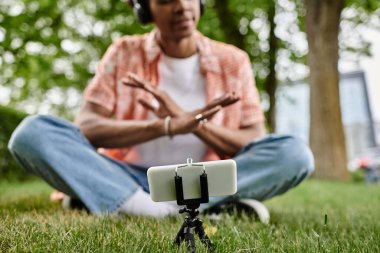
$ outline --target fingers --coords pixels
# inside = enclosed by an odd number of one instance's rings
[[[126,78],[122,79],[122,83],[128,86],[135,88],[140,88],[145,90],[155,95],[155,88],[148,82],[147,82],[141,78],[137,75],[133,73],[129,73]]]
[[[192,133],[204,125],[204,124],[207,120],[212,118],[222,107],[221,106],[217,106],[215,107],[210,109],[196,115],[194,114],[196,113],[185,113],[177,117],[172,117],[171,119],[170,128],[170,132],[172,136],[179,134],[185,134]]]
[[[146,100],[140,99],[138,101],[143,107],[151,111],[160,116],[165,115],[169,115],[173,117],[177,117],[185,112],[181,107],[179,107],[174,101],[166,92],[156,88],[149,83],[144,80],[137,75],[133,73],[129,73],[126,78],[122,79],[122,83],[130,87],[142,89],[150,93],[155,97],[159,104],[159,108],[154,106]],[[225,107],[235,103],[241,99],[233,92],[231,93],[226,93],[207,104],[204,108],[196,111],[200,113],[194,119],[199,122],[203,122],[208,119],[212,118],[222,107]]]
[[[220,97],[213,100],[204,107],[204,108],[194,111],[196,113],[195,120],[199,122],[203,122],[203,120],[212,118],[214,115],[216,113],[224,107],[228,106],[235,103],[241,99],[233,92],[234,93],[226,93],[224,94]]]
[[[218,111],[222,109],[222,107],[221,106],[217,106],[215,107],[214,107],[201,113],[197,114],[194,118],[197,122],[201,122],[205,120],[211,119]]]
[[[153,106],[154,105],[150,103],[144,99],[138,99],[138,101],[141,105],[147,109],[152,111],[155,112],[157,111],[157,107]]]
[[[209,109],[214,107],[218,105],[226,99],[228,99],[228,95],[229,96],[227,93],[223,95],[222,96],[215,99],[214,99],[207,104],[205,108],[205,109]]]
[[[147,109],[152,111],[156,113],[156,115],[160,116],[165,115],[176,116],[180,115],[183,111],[181,107],[164,91],[160,90],[133,73],[128,73],[127,77],[121,80],[123,84],[133,88],[139,88],[144,90],[153,95],[153,96],[157,101],[159,105],[155,107],[150,103],[144,100],[139,100],[139,103]]]
[[[223,107],[233,104],[240,100],[240,99],[234,92],[232,93],[226,93],[224,94],[220,97],[213,100],[209,103],[208,103],[204,109],[205,110],[207,110],[219,105]]]
[[[167,102],[168,98],[167,94],[163,91],[157,89],[148,82],[147,82],[135,74],[133,73],[129,73],[127,77],[123,79],[122,78],[122,83],[128,86],[135,88],[139,88],[143,89],[153,95],[160,103],[164,104]]]
[[[142,81],[138,80],[136,76],[133,74],[131,73],[126,76],[128,77],[126,77],[121,80],[123,84],[131,87],[138,88],[144,88],[144,85]]]
[[[221,102],[223,103],[219,104],[223,107],[225,107],[235,103],[240,100],[240,97],[239,97],[233,92],[234,93],[230,93],[228,97]]]

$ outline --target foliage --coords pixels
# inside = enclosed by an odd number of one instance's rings
[[[359,8],[364,10],[368,12],[373,12],[377,10],[380,6],[380,5],[379,1],[375,0],[346,0],[346,6],[350,7]]]
[[[368,34],[371,34],[371,32],[380,30],[380,2],[376,0],[346,0],[346,4],[341,16],[341,31],[339,44],[340,48],[340,54],[342,58],[354,62],[358,62],[361,56],[371,56],[371,45]]]
[[[7,87],[10,91],[10,98],[7,104],[23,108],[29,104],[29,112],[34,113],[47,105],[48,111],[68,116],[73,116],[71,110],[78,106],[80,93],[93,75],[98,61],[113,40],[124,35],[143,33],[151,30],[152,26],[141,27],[137,22],[130,7],[123,1],[118,0],[83,1],[78,2],[73,0],[49,1],[30,0],[32,1],[8,0],[0,3],[0,86]],[[219,29],[212,29],[219,24],[214,13],[211,9],[206,14],[200,25],[202,31],[216,39],[223,40]]]
[[[361,169],[357,169],[357,170],[351,172],[351,177],[353,182],[361,183],[365,182],[366,178],[365,172]]]
[[[8,152],[7,146],[8,142],[13,131],[26,115],[27,114],[6,107],[0,106],[0,119],[1,117],[0,130],[0,181],[6,179],[8,180],[13,179],[25,179],[29,177],[21,168],[13,158],[9,151]]]
[[[206,227],[216,228],[216,233],[208,235],[217,246],[217,252],[380,252],[380,228],[379,224],[380,214],[380,185],[370,186],[357,184],[310,180],[283,196],[279,197],[266,202],[271,214],[271,221],[269,226],[257,223],[252,217],[232,215],[215,222],[203,216]],[[88,215],[80,212],[64,212],[59,206],[49,202],[50,187],[43,183],[37,181],[24,184],[0,183],[0,252],[157,252],[178,252],[177,248],[173,246],[172,242],[183,220],[183,215],[176,218],[155,219],[138,217],[115,217],[109,216],[101,217]],[[197,238],[197,252],[207,252]],[[179,252],[187,252],[182,244]]]
[[[69,0],[52,1],[44,0],[1,0],[0,8],[0,104],[24,109],[29,113],[40,112],[54,114],[70,118],[75,114],[81,99],[81,92],[94,74],[99,59],[113,40],[124,35],[149,32],[153,26],[141,27],[136,21],[131,9],[125,1],[116,0],[81,1]],[[269,127],[274,127],[275,113],[275,92],[277,78],[281,82],[307,78],[309,71],[306,61],[308,50],[306,40],[304,0],[246,0],[243,5],[240,0],[206,0],[207,8],[198,28],[207,36],[217,40],[232,43],[246,51],[251,59],[258,86],[265,98],[264,109],[268,112]],[[347,59],[357,60],[360,55],[370,55],[370,45],[364,35],[363,23],[375,29],[380,29],[379,0],[346,0],[346,8],[342,15],[340,40],[341,56]],[[275,8],[275,16],[270,15]],[[274,29],[274,36],[269,32]]]
[[[37,104],[36,108],[42,105],[42,101],[50,101],[54,110],[62,106],[67,109],[78,104],[69,105],[65,103],[70,97],[70,88],[81,90],[85,87],[89,79],[93,74],[98,60],[112,41],[123,34],[141,33],[148,30],[148,28],[142,28],[136,23],[131,11],[125,2],[119,0],[85,1],[63,0],[59,1],[37,0],[26,1],[14,0],[4,0],[0,5],[0,52],[1,58],[0,85],[7,87],[11,90],[10,99],[10,105],[25,106],[25,104]],[[54,90],[60,94],[60,98],[54,97],[48,91]],[[31,109],[32,114],[36,110]]]
[[[380,21],[379,17],[380,11],[380,2],[377,0],[344,0],[344,9],[341,16],[340,25],[339,45],[340,53],[340,58],[349,61],[356,63],[358,62],[360,57],[365,56],[371,56],[371,44],[368,37],[366,35],[370,29],[380,31]],[[298,16],[298,25],[301,31],[307,32],[306,31],[305,17],[306,13],[304,6],[304,0],[291,0],[296,4],[296,8]]]
[[[27,109],[28,113],[46,112],[69,116],[74,114],[73,110],[78,107],[81,92],[95,72],[97,62],[113,40],[123,35],[148,32],[152,26],[141,27],[136,21],[131,10],[126,1],[114,0],[82,1],[66,0],[55,1],[42,0],[2,0],[0,6],[0,87],[6,87],[10,95],[9,101],[0,101],[0,103]],[[246,0],[243,6],[239,0],[208,0],[205,14],[202,18],[199,27],[202,32],[214,39],[232,43],[247,51],[251,58],[259,87],[263,89],[265,80],[269,73],[269,27],[268,12],[275,4],[276,10],[275,25],[278,46],[276,70],[279,80],[293,80],[305,77],[309,73],[305,63],[307,51],[305,30],[303,1],[299,0],[268,1],[262,0]],[[351,31],[357,22],[366,23],[371,15],[379,6],[378,0],[347,0],[347,6],[351,6],[359,14],[346,18],[350,20],[344,29]],[[344,36],[342,47],[345,51],[360,51],[369,52],[368,43],[358,43],[364,41],[358,33],[350,33]],[[221,16],[219,3],[223,3],[225,12]],[[352,39],[346,36],[355,36],[359,39]],[[359,41],[354,45],[348,41]]]
[[[67,0],[55,1],[46,1],[32,0],[28,1],[14,0],[3,0],[0,5],[0,86],[7,87],[10,94],[9,101],[1,102],[20,108],[26,108],[30,114],[38,111],[51,112],[62,115],[70,116],[79,103],[80,93],[93,75],[98,61],[106,49],[113,40],[123,35],[148,32],[152,26],[142,27],[136,22],[130,7],[125,2],[118,0],[100,0],[95,2]],[[254,65],[258,86],[262,88],[264,80],[268,74],[268,41],[266,11],[275,2],[269,1],[247,1],[244,6],[235,0],[224,1],[228,7],[224,16],[218,16],[217,1],[208,0],[206,11],[200,22],[199,29],[206,35],[217,40],[235,43],[233,38],[240,35],[245,44],[238,45],[249,53]],[[228,27],[222,21],[228,17],[234,17],[234,22]],[[289,43],[282,43],[284,47],[289,49]],[[227,31],[236,31],[232,35]]]

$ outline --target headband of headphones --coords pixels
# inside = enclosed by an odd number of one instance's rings
[[[150,10],[149,4],[149,0],[133,0],[129,2],[132,4],[132,5],[134,13],[138,20],[141,24],[147,24],[153,21],[153,19]],[[204,11],[205,1],[206,0],[200,0],[200,11],[201,15],[202,15]]]

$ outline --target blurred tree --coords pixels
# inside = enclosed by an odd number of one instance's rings
[[[340,22],[340,28],[341,28],[339,36],[340,57],[342,57],[346,60],[350,60],[354,62],[358,62],[360,57],[364,55],[367,56],[371,56],[371,44],[366,35],[370,30],[375,31],[380,31],[380,1],[376,0],[345,0]]]
[[[42,112],[47,112],[70,116],[74,114],[72,110],[76,109],[80,99],[81,92],[94,73],[98,60],[112,41],[116,38],[126,34],[142,33],[150,30],[151,26],[141,27],[136,21],[131,10],[124,1],[114,0],[109,1],[101,0],[95,2],[87,1],[62,0],[58,1],[36,0],[23,1],[19,0],[3,0],[0,4],[0,67],[0,86],[6,87],[10,93],[10,99],[6,104],[20,108],[26,108],[29,113]],[[280,43],[278,38],[275,34],[275,1],[249,0],[243,6],[238,0],[222,0],[216,1],[208,0],[206,14],[202,17],[199,27],[203,33],[214,39],[231,43],[248,52],[253,62],[258,88],[263,89],[269,94],[269,127],[274,130],[274,121],[275,89],[277,85],[276,68],[277,50],[273,47],[278,45],[287,50],[289,44],[283,38]],[[285,9],[280,6],[277,10]]]
[[[368,14],[378,9],[380,5],[378,1],[366,0],[361,1],[327,0],[305,0],[306,13],[307,35],[309,47],[308,59],[310,68],[310,111],[311,115],[310,130],[310,144],[315,156],[316,168],[315,175],[320,178],[339,179],[347,179],[348,177],[346,148],[340,108],[338,61],[339,57],[339,31],[342,11],[345,6],[356,6],[358,12]],[[356,19],[356,24],[361,23],[363,18]],[[340,45],[348,45],[345,42],[341,41]],[[359,46],[356,50],[363,48]],[[369,49],[364,47],[364,50]]]
[[[26,109],[31,113],[35,113],[39,109],[46,107],[50,110],[62,115],[72,115],[71,109],[77,106],[81,90],[85,87],[95,70],[97,61],[112,41],[123,34],[141,33],[147,31],[150,27],[142,27],[136,23],[131,10],[124,1],[116,0],[85,1],[65,0],[56,1],[42,0],[31,0],[27,1],[13,0],[2,0],[0,4],[0,86],[6,87],[11,91],[8,105]]]
[[[273,133],[276,129],[276,92],[279,78],[283,81],[289,80],[294,81],[300,78],[300,74],[295,74],[294,65],[306,65],[306,53],[308,52],[301,47],[297,47],[293,36],[298,34],[297,38],[302,37],[303,32],[299,28],[297,24],[297,6],[290,0],[279,1],[251,0],[244,1],[244,6],[237,0],[218,0],[212,5],[216,12],[220,22],[225,41],[234,45],[248,52],[253,63],[253,69],[255,73],[257,86],[263,91],[267,99],[266,114],[268,128]],[[278,76],[278,70],[282,70],[282,76]],[[287,22],[281,23],[286,18]]]
[[[339,95],[338,49],[338,40],[340,15],[344,5],[344,0],[306,0],[307,35],[309,46],[309,53],[308,57],[310,68],[310,105],[311,111],[310,134],[310,143],[316,159],[316,168],[315,175],[322,178],[347,179],[348,175],[347,166],[347,159],[345,142],[341,115]]]
[[[136,21],[130,8],[125,1],[113,0],[82,1],[68,0],[50,1],[46,0],[1,0],[0,5],[0,88],[5,86],[10,95],[9,101],[0,101],[0,103],[25,109],[30,113],[47,112],[69,117],[73,115],[81,96],[81,92],[93,75],[98,61],[112,40],[126,34],[144,33],[150,30],[151,26],[141,27]],[[257,84],[263,92],[269,128],[275,131],[275,96],[278,82],[293,81],[308,76],[308,69],[305,64],[307,51],[305,30],[303,0],[246,0],[243,5],[240,0],[206,0],[207,6],[205,14],[202,18],[199,27],[203,33],[214,39],[231,43],[248,52],[252,62]],[[374,8],[376,0],[350,0],[350,6],[361,15],[351,17],[351,23],[362,18],[364,13],[369,7]],[[357,43],[353,45],[341,46],[350,51],[356,50],[366,43]],[[363,5],[367,6],[364,11],[360,10]],[[353,33],[349,36],[354,36],[360,33]]]

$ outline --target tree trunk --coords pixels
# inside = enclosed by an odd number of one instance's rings
[[[269,108],[266,114],[267,121],[270,132],[275,132],[276,128],[276,98],[277,82],[276,71],[275,69],[277,56],[278,46],[278,39],[275,34],[275,30],[276,26],[275,22],[276,6],[276,1],[268,3],[270,5],[267,13],[268,15],[268,21],[270,26],[269,41],[269,46],[270,48],[268,53],[269,63],[269,71],[268,75],[265,80],[264,87],[265,90],[268,95],[269,99]]]
[[[215,7],[221,26],[222,30],[224,33],[226,41],[227,42],[243,50],[246,50],[244,39],[244,37],[239,31],[239,21],[234,14],[230,11],[228,7],[229,5],[229,0],[218,0],[216,1],[215,2]]]
[[[344,134],[340,107],[339,84],[338,59],[338,40],[340,17],[344,4],[344,0],[305,0],[306,10],[307,36],[309,47],[308,59],[310,68],[310,142],[315,158],[316,169],[315,176],[319,178],[330,179],[348,179],[347,162],[347,158]]]
[[[276,27],[275,21],[276,1],[271,1],[267,3],[269,5],[267,11],[270,28],[269,42],[270,48],[268,57],[269,62],[268,67],[269,72],[264,82],[264,89],[269,98],[269,108],[266,114],[267,123],[270,132],[274,132],[276,127],[276,98],[275,94],[277,89],[277,83],[275,66],[278,48],[278,39],[275,35],[274,31]],[[236,46],[243,50],[247,51],[247,46],[245,40],[245,36],[239,32],[239,20],[229,8],[229,0],[217,0],[215,3],[215,8],[220,21],[222,30],[225,36],[227,42]]]

